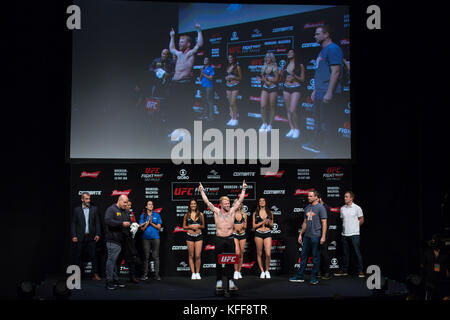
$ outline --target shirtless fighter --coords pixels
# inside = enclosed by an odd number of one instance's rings
[[[169,47],[170,51],[176,58],[175,72],[171,84],[172,86],[171,91],[172,97],[171,110],[174,129],[181,127],[185,128],[191,126],[193,121],[192,110],[194,99],[194,82],[193,71],[192,71],[196,53],[203,44],[203,38],[200,26],[197,22],[194,27],[197,31],[197,44],[191,49],[192,41],[188,35],[181,35],[179,39],[179,51],[175,47],[175,39],[174,41],[175,32],[173,28],[170,32],[170,42]],[[176,135],[178,138],[182,138],[182,133],[175,133],[176,130],[172,132],[170,136]],[[188,123],[184,122],[182,126],[180,126],[182,120],[188,120]],[[187,104],[188,110],[185,109]]]
[[[222,289],[222,267],[218,262],[218,255],[222,253],[235,253],[235,245],[233,235],[233,231],[235,215],[236,210],[239,209],[241,203],[243,202],[247,185],[244,180],[242,184],[242,191],[238,199],[230,209],[230,200],[228,197],[224,196],[220,198],[220,202],[221,208],[216,208],[208,199],[204,191],[202,184],[200,183],[199,188],[204,202],[210,210],[214,212],[214,218],[216,226],[215,255],[216,259],[216,268],[217,280],[216,289]],[[233,265],[226,265],[226,277],[229,282],[229,286],[230,290],[238,290],[232,279],[233,273]]]

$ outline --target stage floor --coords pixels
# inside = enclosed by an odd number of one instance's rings
[[[159,281],[150,280],[142,281],[138,284],[126,283],[126,287],[108,291],[105,287],[105,281],[82,280],[81,290],[73,290],[70,300],[220,300],[226,298],[215,295],[215,286],[216,280],[215,276],[206,276],[199,280],[190,280],[190,278],[176,277],[167,277]],[[243,299],[247,300],[258,299],[278,299],[335,298],[372,298],[372,291],[366,287],[366,278],[359,278],[355,276],[335,277],[329,280],[321,280],[318,285],[311,285],[307,276],[304,283],[290,283],[287,276],[274,276],[270,279],[261,279],[257,276],[246,276],[242,279],[234,280],[239,289],[232,299]]]

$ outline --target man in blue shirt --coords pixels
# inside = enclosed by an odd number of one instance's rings
[[[159,273],[160,267],[159,251],[160,245],[160,238],[159,233],[161,229],[162,221],[160,214],[154,211],[153,212],[154,206],[153,201],[147,201],[144,214],[143,212],[140,217],[139,223],[140,227],[143,232],[142,236],[143,244],[144,257],[143,268],[143,274],[141,280],[147,280],[148,266],[150,251],[152,252],[152,256],[154,263],[155,272],[154,277],[155,280],[161,280]]]
[[[214,69],[210,64],[210,60],[209,57],[204,57],[204,65],[201,70],[200,76],[201,84],[203,91],[204,111],[203,112],[202,119],[206,119],[208,121],[212,121],[213,107],[213,83],[212,81],[215,74]]]
[[[327,25],[316,28],[315,35],[316,42],[320,44],[322,48],[316,60],[315,66],[314,87],[311,97],[313,104],[313,111],[315,122],[315,129],[309,142],[301,146],[305,149],[315,153],[328,152],[331,157],[336,150],[333,150],[336,146],[337,131],[336,120],[339,114],[339,106],[342,105],[341,99],[342,87],[341,83],[343,64],[343,54],[341,48],[332,41],[331,37],[332,29]]]
[[[315,190],[311,190],[308,194],[309,205],[305,209],[304,221],[299,236],[298,241],[301,246],[303,244],[301,256],[300,267],[298,271],[289,281],[294,282],[304,282],[304,272],[306,267],[309,254],[309,249],[312,248],[313,260],[313,267],[311,279],[311,284],[318,284],[317,277],[320,265],[320,255],[319,244],[323,245],[326,239],[327,221],[327,213],[325,207],[319,203],[318,192]]]

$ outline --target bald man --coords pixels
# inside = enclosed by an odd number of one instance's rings
[[[129,213],[127,209],[128,199],[127,195],[121,195],[116,203],[107,208],[105,215],[105,235],[107,251],[106,276],[106,289],[113,290],[119,287],[124,287],[125,285],[119,281],[117,263],[117,259],[121,251],[121,245],[124,239],[123,228],[130,228]]]

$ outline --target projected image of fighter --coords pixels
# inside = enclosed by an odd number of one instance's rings
[[[170,52],[177,57],[176,62],[174,75],[171,84],[171,88],[170,115],[170,125],[173,130],[170,136],[172,141],[182,140],[183,136],[182,132],[176,129],[187,125],[190,126],[194,119],[192,108],[194,100],[194,93],[193,68],[195,55],[203,44],[203,39],[200,24],[196,23],[195,28],[197,31],[197,41],[196,46],[192,47],[193,40],[187,35],[183,35],[179,37],[178,51],[175,47],[175,32],[173,28],[170,32],[170,45],[169,43]]]

